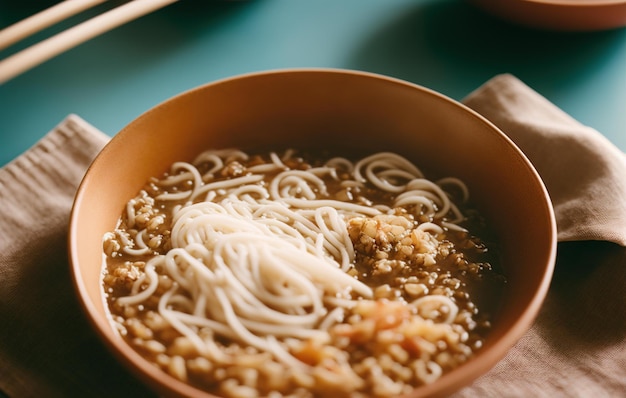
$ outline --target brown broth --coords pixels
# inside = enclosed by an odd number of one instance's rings
[[[444,229],[438,238],[445,250],[437,253],[435,265],[425,265],[403,252],[398,244],[385,246],[386,264],[395,264],[388,272],[373,272],[373,265],[377,260],[370,250],[358,250],[352,274],[374,290],[376,299],[393,301],[398,300],[409,302],[420,296],[419,290],[426,288],[429,294],[443,294],[454,300],[462,313],[468,314],[464,327],[470,332],[466,343],[473,351],[480,348],[490,328],[489,321],[497,310],[497,305],[506,282],[500,268],[496,240],[483,219],[469,204],[462,204],[459,209],[468,217],[462,224],[470,233]],[[166,220],[152,229],[149,238],[156,239],[150,254],[138,257],[124,254],[119,250],[105,249],[108,255],[104,280],[107,301],[114,320],[120,324],[124,338],[150,361],[168,372],[162,355],[171,352],[170,348],[180,335],[171,328],[150,328],[152,314],[157,311],[158,298],[172,283],[162,274],[163,287],[159,287],[156,296],[138,306],[124,307],[116,304],[116,298],[129,294],[132,283],[142,271],[142,267],[151,256],[165,253],[169,248],[169,232],[173,207],[185,202],[159,202],[150,200],[165,191],[159,180],[155,179],[148,183],[136,200],[136,211],[141,212],[142,207],[150,210],[147,223],[157,214]],[[360,204],[391,204],[394,196],[371,187],[345,189],[337,181],[326,179],[329,197]],[[268,155],[255,155],[246,163],[237,162],[227,165],[216,180],[225,179],[245,174],[247,166],[269,162]],[[290,168],[304,170],[322,165],[328,154],[302,154],[286,163]],[[190,372],[189,382],[205,390],[220,393],[219,386],[219,370],[211,369],[211,377],[198,376]],[[374,354],[378,348],[353,341],[342,348],[348,351],[355,364]],[[399,209],[394,216],[405,219],[414,226],[426,221],[441,225],[443,220],[428,218],[419,214],[410,215],[409,209]],[[126,216],[122,214],[118,229],[133,239],[138,230],[129,227]],[[237,343],[220,337],[216,342],[233,351],[246,350]],[[257,388],[265,394],[273,389],[272,379],[261,377]],[[167,188],[169,192],[183,191],[190,188],[188,180]],[[156,341],[165,347],[165,351],[154,350],[146,341]],[[459,356],[445,372],[467,359]],[[322,388],[315,394],[322,396],[331,392]],[[268,175],[264,183],[268,183],[274,175]],[[308,354],[299,353],[305,362]],[[142,333],[150,335],[144,339]]]

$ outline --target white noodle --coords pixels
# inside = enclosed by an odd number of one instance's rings
[[[132,199],[127,203],[126,208],[127,224],[128,228],[133,228],[135,224],[135,218],[136,214],[135,209],[136,200]]]
[[[440,377],[442,373],[442,369],[436,362],[432,361],[425,362],[421,361],[416,361],[416,373],[419,379],[423,381],[426,384],[430,384],[436,380]]]
[[[442,323],[451,324],[458,314],[458,308],[456,304],[449,297],[442,295],[434,295],[429,295],[419,298],[412,302],[412,305],[419,307],[426,303],[433,303],[438,304],[447,308],[448,310],[448,314],[446,318]]]
[[[133,295],[125,297],[118,298],[117,301],[120,305],[130,305],[143,302],[155,292],[158,286],[158,276],[154,268],[154,263],[161,261],[158,257],[146,264],[144,269],[145,275],[145,279],[148,279],[149,284],[144,290],[139,291],[144,282],[144,278],[141,278],[136,281],[133,287]]]

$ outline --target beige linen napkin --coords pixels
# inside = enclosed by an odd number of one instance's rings
[[[541,176],[551,196],[557,221],[559,241],[584,240],[607,240],[626,246],[626,156],[597,131],[582,125],[512,75],[504,74],[495,77],[466,97],[463,102],[491,121],[507,134],[529,158]]]
[[[626,293],[626,194],[626,156],[596,131],[579,123],[512,75],[504,74],[495,77],[469,95],[463,102],[493,122],[521,148],[537,169],[548,189],[555,209],[559,241],[556,270],[548,295],[535,324],[496,367],[468,387],[455,394],[453,398],[496,397],[626,397]]]
[[[613,243],[626,244],[626,188],[626,168],[622,154],[598,133],[578,123],[512,76],[504,75],[494,78],[469,96],[466,103],[489,118],[516,141],[544,175],[555,205],[560,241],[579,241],[560,243],[557,270],[547,301],[535,325],[493,370],[470,386],[458,392],[456,397],[501,397],[616,396],[626,391],[626,295],[622,294],[626,283],[626,249]],[[107,141],[107,137],[76,116],[71,115],[20,158],[0,170],[0,340],[0,389],[10,397],[125,396],[152,396],[150,392],[119,366],[98,340],[83,316],[72,287],[66,253],[66,239],[68,218],[75,190],[90,161]]]
[[[92,159],[109,138],[76,116],[71,115],[22,156],[0,170],[0,390],[12,398],[33,397],[102,397],[145,396],[146,390],[116,363],[101,344],[85,320],[73,289],[67,257],[67,244],[68,220],[74,194],[80,181]]]

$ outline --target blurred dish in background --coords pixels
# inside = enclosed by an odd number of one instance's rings
[[[593,31],[620,28],[626,26],[626,1],[622,0],[497,0],[468,0],[469,2],[491,14],[519,24],[537,28],[564,31]]]

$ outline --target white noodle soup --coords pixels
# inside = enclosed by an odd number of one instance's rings
[[[294,150],[254,153],[235,148],[205,151],[192,162],[176,162],[165,175],[151,179],[122,212],[116,228],[103,237],[105,258],[103,284],[113,324],[128,343],[149,361],[171,375],[204,390],[225,397],[326,397],[391,396],[410,392],[414,388],[431,382],[468,360],[480,349],[488,332],[500,291],[506,282],[499,269],[496,244],[478,213],[469,206],[470,193],[461,180],[450,177],[429,181],[418,167],[396,153],[382,152],[356,158],[346,158],[318,152],[311,154]]]

